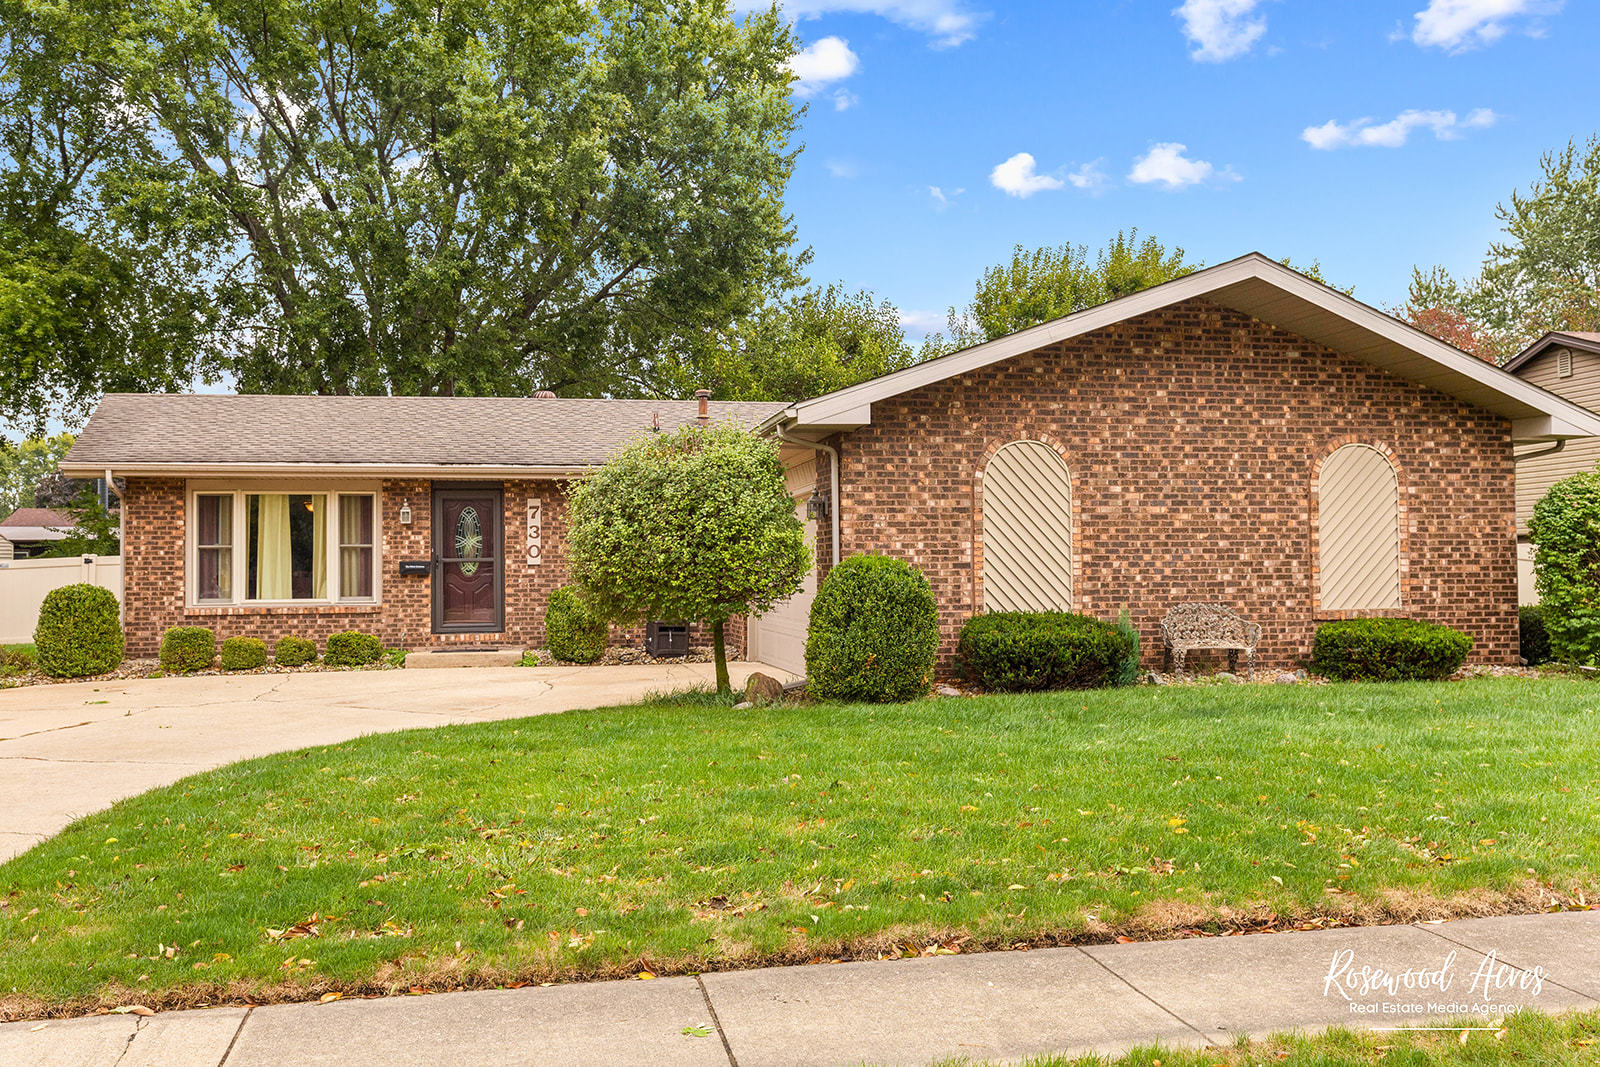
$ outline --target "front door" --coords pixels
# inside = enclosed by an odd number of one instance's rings
[[[433,619],[435,632],[500,632],[503,628],[502,492],[495,488],[435,488],[433,496]]]

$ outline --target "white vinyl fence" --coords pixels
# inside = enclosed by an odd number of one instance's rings
[[[32,641],[39,610],[46,595],[54,589],[74,583],[89,583],[107,588],[121,600],[123,589],[123,569],[121,556],[87,556],[80,557],[0,560],[0,643],[24,643]]]

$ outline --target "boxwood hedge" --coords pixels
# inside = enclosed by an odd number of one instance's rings
[[[1328,622],[1318,628],[1313,642],[1312,665],[1317,672],[1332,679],[1368,681],[1437,680],[1447,678],[1461,666],[1474,643],[1469,635],[1449,627],[1416,619],[1368,618]]]

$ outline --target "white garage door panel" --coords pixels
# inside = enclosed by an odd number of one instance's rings
[[[801,676],[805,675],[805,647],[810,610],[817,586],[815,566],[805,576],[801,590],[788,600],[751,622],[751,659]],[[806,537],[815,558],[816,522],[807,520],[805,524]],[[802,500],[797,506],[797,517],[804,519],[805,504]]]

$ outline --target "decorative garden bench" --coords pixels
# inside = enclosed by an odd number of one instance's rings
[[[1183,603],[1173,607],[1162,621],[1161,628],[1166,658],[1178,674],[1184,672],[1186,654],[1192,650],[1228,650],[1230,671],[1237,671],[1238,652],[1245,652],[1248,671],[1252,676],[1255,668],[1256,648],[1262,632],[1259,624],[1245,620],[1225,605],[1205,603]]]

